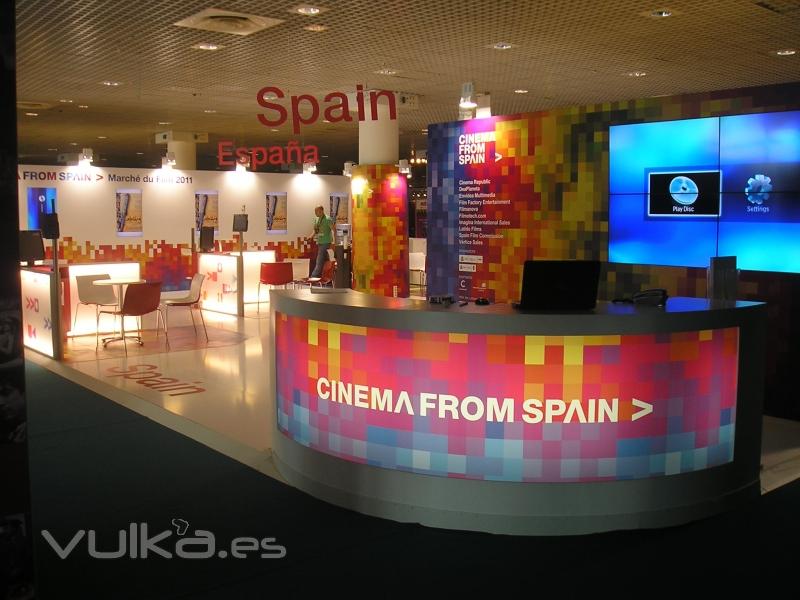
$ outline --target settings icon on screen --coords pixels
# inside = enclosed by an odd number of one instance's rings
[[[769,199],[769,192],[771,192],[773,188],[771,181],[771,178],[763,174],[757,174],[748,179],[747,185],[744,190],[748,201],[752,204],[760,205],[764,202]]]

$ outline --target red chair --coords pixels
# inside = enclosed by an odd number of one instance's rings
[[[258,308],[257,312],[260,312],[260,305],[261,301],[260,290],[262,284],[273,286],[281,285],[285,286],[290,283],[294,283],[293,274],[293,264],[290,262],[276,262],[274,263],[261,263],[259,284],[258,285]]]
[[[310,277],[295,281],[294,284],[322,287],[332,287],[336,272],[337,264],[336,260],[329,260],[324,263],[321,275],[319,278]]]
[[[159,317],[164,325],[166,338],[166,322],[160,307],[161,282],[148,282],[128,285],[121,309],[114,311],[100,311],[98,315],[105,313],[121,317],[121,336],[127,357],[127,349],[125,331],[125,316],[134,316],[139,317],[157,310],[157,338],[159,330]],[[96,334],[96,350],[99,344],[99,334]],[[140,336],[138,340],[140,347],[143,343]],[[113,339],[104,341],[104,346]],[[169,348],[169,342],[167,337],[167,348]]]

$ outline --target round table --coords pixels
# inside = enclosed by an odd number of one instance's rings
[[[123,286],[132,284],[145,283],[145,279],[128,277],[123,278],[115,278],[103,279],[92,281],[93,285],[102,286],[115,286],[118,300],[118,311],[121,312],[123,304],[123,299],[122,290]],[[102,340],[104,348],[110,342],[123,340],[121,326],[119,335],[106,338]],[[125,336],[135,339],[141,344],[141,336]],[[124,319],[123,315],[120,319]]]

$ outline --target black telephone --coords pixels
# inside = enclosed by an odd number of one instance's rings
[[[632,302],[635,304],[655,306],[664,306],[668,298],[668,292],[664,289],[656,288],[641,291],[632,295]]]

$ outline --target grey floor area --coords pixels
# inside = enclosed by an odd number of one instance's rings
[[[440,530],[372,518],[325,504],[35,365],[28,363],[29,432],[38,597],[46,598],[214,598],[308,597],[311,590],[338,591],[355,597],[395,595],[405,588],[443,583],[451,593],[487,585],[496,590],[519,588],[520,583],[543,586],[562,582],[562,596],[573,597],[579,587],[614,584],[624,578],[645,575],[653,586],[699,577],[714,585],[735,581],[740,574],[793,579],[800,536],[800,481],[784,485],[734,512],[675,528],[569,537],[513,537]],[[204,530],[213,534],[215,557],[209,559],[151,556],[140,558],[93,559],[88,550],[89,531],[100,551],[120,548],[119,530],[128,530],[131,523],[146,524],[150,535],[169,530],[172,535],[159,546],[174,550],[181,519],[189,531]],[[264,558],[251,550],[247,558],[219,557],[235,538],[275,538],[271,544],[286,547],[285,558]],[[63,547],[81,530],[87,531],[66,559],[60,559],[41,534],[46,529]]]

